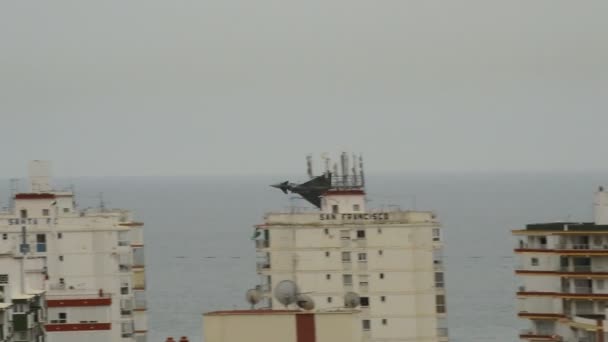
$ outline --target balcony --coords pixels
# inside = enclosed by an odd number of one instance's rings
[[[258,262],[257,261],[256,266],[257,271],[271,270],[270,269],[271,267],[269,262]]]
[[[267,240],[255,240],[256,248],[259,249],[269,248],[269,241]]]
[[[520,331],[519,336],[522,339],[530,339],[536,341],[554,341],[558,342],[562,340],[561,336],[554,334],[554,332],[548,332],[550,331],[544,332],[538,332],[531,329],[525,329]]]

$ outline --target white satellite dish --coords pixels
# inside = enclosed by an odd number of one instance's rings
[[[305,294],[298,294],[296,298],[296,302],[298,306],[299,307],[305,310],[313,310],[315,306],[314,300],[309,296]]]
[[[347,292],[344,297],[344,304],[346,308],[355,308],[360,305],[360,297],[357,293],[353,292]]]
[[[259,289],[249,289],[246,293],[246,299],[251,305],[252,309],[254,308],[257,303],[259,303],[262,298],[263,294],[262,293]]]
[[[291,304],[297,301],[298,290],[297,286],[293,281],[289,280],[283,280],[277,284],[274,290],[274,297],[282,304],[286,307]]]

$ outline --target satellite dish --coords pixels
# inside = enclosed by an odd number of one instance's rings
[[[296,302],[298,306],[299,307],[305,310],[313,310],[315,306],[314,301],[311,297],[305,294],[298,294],[296,298]]]
[[[355,308],[360,305],[360,297],[357,293],[353,292],[347,292],[344,297],[344,304],[346,308]]]
[[[259,303],[262,297],[262,292],[258,289],[249,289],[246,293],[246,300],[250,303],[252,308],[254,308],[257,303]]]
[[[289,280],[283,280],[277,284],[274,290],[274,297],[282,304],[286,307],[290,304],[295,303],[297,299],[298,290],[297,286],[293,281]]]

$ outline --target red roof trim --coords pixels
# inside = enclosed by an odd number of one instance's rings
[[[106,330],[111,330],[111,323],[79,323],[77,324],[46,324],[44,329],[48,332],[71,331],[83,331]]]
[[[96,298],[92,299],[76,299],[54,300],[47,300],[48,307],[76,307],[99,306],[108,306],[112,304],[111,298]]]
[[[20,193],[15,195],[15,199],[54,199],[55,195],[51,193]]]

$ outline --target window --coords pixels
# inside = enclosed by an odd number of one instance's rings
[[[381,257],[383,254],[383,250],[378,250],[378,253]]]
[[[8,278],[9,280],[8,274],[0,274],[0,284],[8,284]]]
[[[69,213],[70,211],[70,209],[68,208],[63,208],[63,212],[65,213]]]
[[[46,252],[46,235],[44,234],[36,234],[36,251],[39,252]]]
[[[42,209],[42,216],[49,216],[50,212],[49,214],[49,209]]]
[[[386,302],[386,296],[381,296],[380,298],[381,302]]]
[[[433,236],[433,241],[440,241],[440,229],[438,228],[433,228],[432,232]]]
[[[380,273],[379,276],[380,279],[384,279],[384,273]]]
[[[327,297],[327,303],[332,303],[332,297]]]
[[[531,265],[534,266],[538,266],[539,264],[539,262],[538,258],[531,258]]]
[[[387,319],[382,319],[382,325],[387,325]]]
[[[443,288],[444,286],[444,274],[441,272],[436,272],[435,275],[435,286],[438,288]]]
[[[327,235],[329,235],[329,229],[325,228],[324,230],[324,234]]]
[[[125,281],[121,282],[121,287],[120,292],[121,290],[121,295],[125,295],[129,294],[129,286],[128,282],[123,282]]]
[[[367,262],[367,254],[365,253],[358,253],[358,261],[361,262]]]
[[[362,323],[362,327],[364,331],[368,331],[372,329],[371,328],[370,320],[363,320]]]
[[[378,234],[382,234],[382,228],[378,228],[377,231]]]
[[[339,213],[339,209],[338,205],[332,205],[332,213],[336,214]]]
[[[57,232],[57,237],[58,239],[62,239],[62,235],[63,236],[61,232],[59,232],[58,234]]]
[[[326,274],[326,279],[329,280],[331,279],[331,274]]]
[[[436,312],[439,313],[444,313],[446,312],[445,305],[445,299],[444,295],[437,295],[436,298]]]
[[[325,254],[326,257],[330,257],[330,252],[328,251],[326,251]]]
[[[353,211],[360,211],[360,205],[358,204],[354,204],[353,207]]]
[[[599,278],[596,282],[596,288],[599,290],[603,290],[604,288],[604,280],[600,279]]]
[[[361,307],[369,307],[369,297],[360,297],[360,303]]]
[[[27,210],[23,209],[21,210],[20,211],[20,216],[22,219],[27,218]]]
[[[350,262],[351,260],[351,253],[349,252],[342,252],[342,261],[345,262]]]
[[[343,277],[343,285],[352,285],[352,274],[344,274]]]
[[[59,278],[59,284],[61,285],[65,285],[65,279],[63,278]]]
[[[366,237],[365,234],[365,230],[357,230],[357,238],[360,239],[364,239]]]
[[[61,313],[58,313],[58,319],[59,323],[67,323],[67,313],[63,312],[59,312]]]
[[[59,257],[59,261],[64,261],[64,258],[61,254]]]
[[[349,240],[350,238],[350,231],[348,230],[341,230],[340,232],[340,236],[342,240]]]
[[[8,238],[8,234],[4,233],[3,235],[2,233],[2,238],[3,240],[7,240]]]

